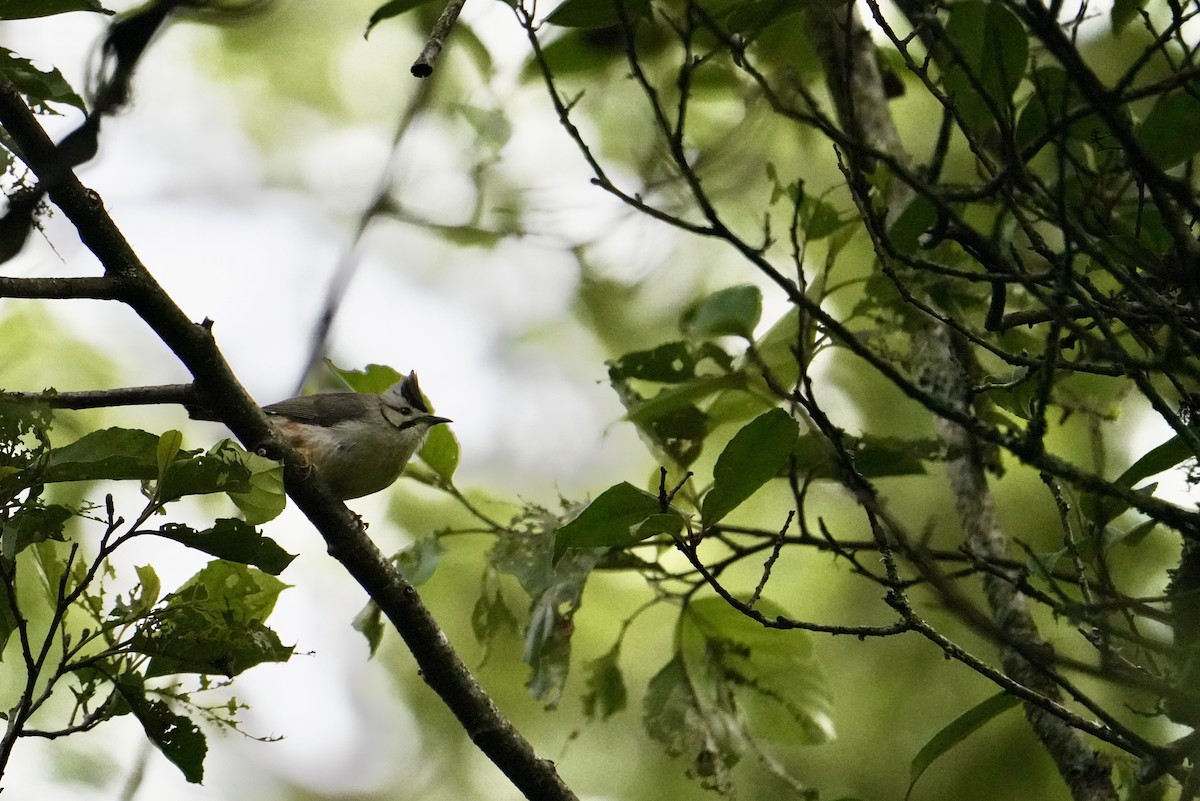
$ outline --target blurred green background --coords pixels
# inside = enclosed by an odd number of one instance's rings
[[[417,371],[439,414],[451,416],[464,453],[457,484],[492,514],[503,518],[525,500],[556,507],[560,497],[578,502],[623,479],[641,485],[656,469],[606,384],[605,359],[677,337],[677,319],[696,298],[730,284],[760,281],[730,252],[646,219],[589,184],[590,173],[558,124],[509,8],[491,0],[470,1],[426,95],[407,70],[437,9],[428,6],[362,34],[375,2],[276,0],[265,11],[213,25],[181,21],[162,34],[139,71],[133,107],[106,126],[100,158],[80,174],[101,196],[152,272],[195,319],[211,318],[224,352],[261,403],[288,396],[303,377],[311,333],[340,263],[351,258],[357,269],[339,308],[326,351],[342,367],[380,363]],[[286,737],[270,744],[211,732],[207,786],[189,787],[158,754],[150,754],[136,797],[227,799],[501,799],[518,797],[424,685],[394,634],[373,661],[349,622],[365,600],[294,510],[266,531],[301,556],[289,571],[275,626],[305,656],[252,670],[239,685],[250,733]],[[469,624],[491,538],[455,536],[422,596],[500,706],[583,799],[709,798],[643,731],[641,701],[647,680],[667,661],[675,608],[659,605],[633,623],[620,653],[631,705],[605,722],[588,722],[582,712],[583,664],[609,651],[623,620],[652,596],[644,583],[622,576],[593,575],[575,622],[571,679],[553,710],[529,697],[519,634],[500,639],[486,656]],[[831,696],[836,740],[821,746],[799,746],[786,728],[762,732],[772,756],[825,798],[900,799],[906,791],[911,761],[930,736],[996,689],[913,634],[884,639],[812,636],[812,646]],[[39,303],[0,299],[0,387],[78,389],[179,381],[184,372],[128,311],[100,302]],[[828,145],[761,114],[721,84],[697,86],[692,133],[710,192],[729,205],[732,223],[754,231],[771,194],[767,164],[848,209]],[[576,119],[614,175],[669,206],[673,196],[626,68],[611,60],[612,44],[549,30],[566,95],[582,91]],[[1013,709],[933,766],[913,791],[913,799],[1067,798],[1052,765]],[[15,798],[118,798],[139,758],[139,735],[126,719],[66,742],[24,742],[8,783]],[[798,618],[829,623],[880,624],[891,620],[880,590],[828,555],[786,551],[770,582],[770,597]],[[838,425],[882,435],[928,433],[928,417],[851,356],[834,350],[817,362],[818,395]],[[404,480],[386,494],[354,503],[384,551],[470,520],[453,499]],[[79,87],[103,19],[76,14],[0,27],[4,45],[58,67]],[[1035,552],[1057,549],[1058,514],[1038,477],[1013,465],[995,485],[1003,526]],[[892,512],[937,545],[956,547],[955,513],[937,464],[928,475],[879,480]],[[97,267],[58,216],[21,257],[5,266],[5,275],[92,274]],[[224,433],[167,409],[60,414],[59,442],[100,424],[184,429],[189,447],[207,447]],[[847,539],[869,539],[865,520],[843,492],[820,485],[804,514]],[[1113,387],[1096,383],[1079,394],[1111,412],[1113,441],[1165,439]],[[1160,531],[1123,571],[1154,595],[1177,546]],[[838,279],[850,283],[833,301],[845,312],[857,303],[872,260],[860,237],[843,254]],[[748,759],[737,770],[739,798],[796,798],[797,792]],[[734,520],[777,530],[791,501],[785,488],[768,487]],[[129,554],[129,565],[152,560],[161,575],[187,577],[201,562],[166,547]],[[1088,465],[1092,448],[1082,418],[1054,431],[1053,449]],[[930,103],[914,93],[891,106],[903,132],[920,141]],[[995,651],[926,599],[928,615],[984,659]],[[815,78],[804,46],[782,38],[775,67]],[[356,243],[353,232],[380,183],[390,183],[388,206]],[[1068,653],[1082,645],[1078,633],[1046,620],[1052,644]],[[787,308],[766,288],[764,331]],[[758,566],[746,564],[729,582],[752,589]],[[514,581],[500,585],[519,618],[525,611]],[[416,112],[393,154],[394,129],[411,106]],[[1103,456],[1111,470],[1129,462],[1116,446]],[[824,251],[814,246],[807,263],[820,265]]]

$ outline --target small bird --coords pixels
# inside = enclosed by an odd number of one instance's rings
[[[408,461],[421,447],[433,426],[450,422],[449,418],[432,415],[422,395],[414,371],[381,394],[347,392],[323,393],[291,398],[262,408],[279,434],[313,467],[335,496],[342,500],[358,498],[384,490],[398,479]]]

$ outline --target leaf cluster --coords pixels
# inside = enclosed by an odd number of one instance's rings
[[[202,781],[206,739],[188,712],[236,729],[237,702],[215,707],[199,704],[183,686],[186,675],[198,676],[203,691],[212,675],[229,680],[257,663],[287,661],[293,653],[265,623],[284,584],[275,578],[294,558],[254,527],[280,513],[284,501],[280,466],[224,440],[207,451],[183,449],[178,430],[157,436],[140,430],[111,428],[92,432],[65,446],[50,447],[52,417],[47,402],[19,403],[2,398],[0,408],[0,655],[24,675],[23,689],[4,715],[10,723],[0,744],[0,764],[6,763],[18,739],[31,736],[55,738],[94,728],[113,718],[132,713],[154,745],[192,782]],[[216,558],[172,592],[165,593],[152,565],[136,567],[136,581],[125,590],[113,591],[119,579],[110,561],[117,549],[136,537],[157,536]],[[56,483],[101,481],[139,482],[145,505],[131,521],[118,515],[112,493],[101,507],[47,502]],[[243,519],[222,518],[203,531],[178,522],[152,523],[182,497],[223,493],[243,512]],[[72,697],[65,721],[53,723],[56,713],[52,698]]]

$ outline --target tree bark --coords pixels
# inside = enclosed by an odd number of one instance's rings
[[[905,163],[909,161],[887,107],[887,99],[870,36],[852,2],[833,8],[818,6],[808,14],[808,31],[824,66],[827,85],[836,105],[839,121],[849,138]],[[949,453],[956,455],[947,462],[947,470],[965,545],[981,559],[994,563],[1007,559],[1007,537],[998,523],[994,501],[987,482],[985,449],[976,437],[957,423],[938,417],[937,430]],[[1000,648],[1000,662],[1010,678],[1053,700],[1061,700],[1060,690],[1045,668],[1032,663],[1022,654],[1046,649],[1031,615],[1025,596],[1001,576],[984,574],[982,581],[992,620],[1006,641]],[[1116,796],[1107,759],[1084,741],[1083,736],[1057,717],[1029,703],[1024,704],[1026,717],[1077,801],[1114,801]],[[920,383],[960,412],[970,413],[970,372],[947,327],[932,319],[914,337],[913,351],[921,355]],[[911,189],[895,180],[888,206],[890,216],[900,212],[911,195]],[[872,166],[852,151],[845,153],[851,172],[862,173]]]

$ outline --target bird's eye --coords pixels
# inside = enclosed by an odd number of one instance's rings
[[[399,409],[399,411],[401,414],[406,416],[412,413],[412,408],[408,406],[404,406]]]

